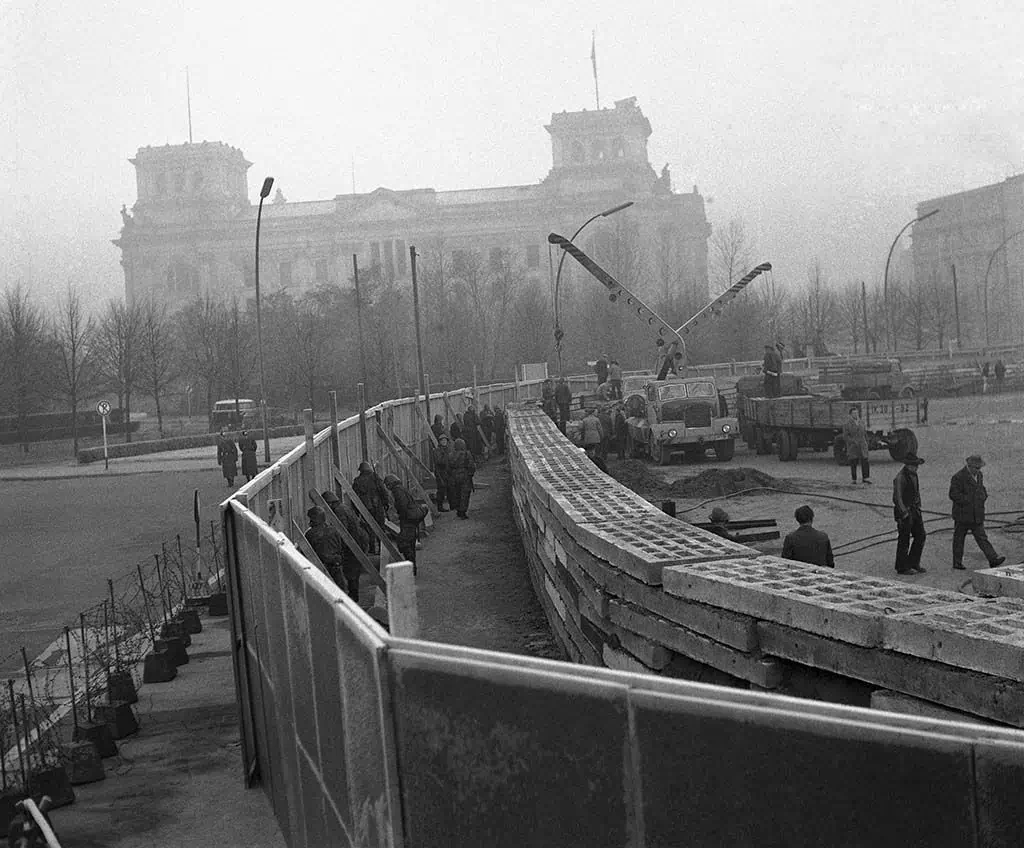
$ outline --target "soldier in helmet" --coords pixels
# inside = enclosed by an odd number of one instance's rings
[[[353,488],[358,495],[360,499],[379,526],[383,527],[389,499],[387,489],[381,479],[368,462],[362,461],[358,467],[359,474],[352,482]],[[379,553],[379,541],[375,535],[366,528],[370,539],[371,553]]]
[[[397,538],[397,545],[401,554],[413,565],[414,575],[416,572],[416,545],[418,526],[427,514],[427,508],[417,501],[409,491],[401,483],[398,477],[389,473],[384,479],[384,484],[391,493],[399,521],[400,531]]]
[[[322,493],[322,497],[359,547],[364,551],[367,546],[367,538],[361,523],[351,509],[331,490],[327,490]],[[341,567],[346,581],[348,594],[358,603],[359,597],[359,580],[361,573],[361,566],[356,554],[345,544]]]
[[[313,506],[306,512],[310,525],[304,536],[336,584],[351,595],[343,569],[344,560],[348,549],[340,532],[334,527],[327,524],[325,512],[318,506]]]

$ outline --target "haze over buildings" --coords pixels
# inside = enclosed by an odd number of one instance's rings
[[[59,11],[16,0],[5,8],[0,67],[4,120],[0,174],[0,287],[21,281],[46,296],[73,280],[96,298],[120,295],[124,284],[116,246],[120,207],[135,200],[134,172],[127,160],[141,147],[188,141],[184,67],[191,69],[193,140],[226,141],[256,165],[247,174],[250,201],[268,173],[292,203],[336,196],[356,190],[434,188],[439,192],[536,183],[550,170],[550,142],[538,129],[555,112],[595,108],[590,32],[594,29],[602,106],[635,94],[655,129],[648,154],[656,171],[669,162],[677,191],[698,184],[713,228],[742,217],[762,259],[773,261],[777,281],[802,283],[813,257],[820,257],[831,281],[880,280],[889,243],[920,201],[997,182],[1022,170],[1020,111],[1013,96],[1022,71],[1012,4],[924,3],[746,3],[683,9],[667,2],[638,8],[604,0],[586,3],[449,4],[442,13],[412,2],[360,9],[358,17],[317,3],[261,8],[235,3],[145,8],[117,0]]]

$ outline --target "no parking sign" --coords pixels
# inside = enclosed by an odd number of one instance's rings
[[[102,428],[103,434],[104,456],[105,470],[109,470],[107,430],[107,420],[111,410],[111,403],[106,400],[102,400],[97,403],[96,408],[97,412],[102,416]]]

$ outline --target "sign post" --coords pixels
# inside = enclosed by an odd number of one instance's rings
[[[111,405],[109,401],[102,400],[97,403],[96,410],[101,416],[102,420],[102,424],[105,470],[109,470],[108,444],[107,429],[107,423],[108,417],[111,411]]]

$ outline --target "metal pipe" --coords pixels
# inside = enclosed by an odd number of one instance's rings
[[[260,400],[264,441],[264,460],[269,466],[271,457],[270,452],[265,385],[265,375],[262,336],[260,286],[260,256],[259,249],[262,209],[264,199],[268,196],[274,181],[273,177],[267,176],[264,181],[260,194],[257,219],[255,243],[255,291],[257,326],[257,337],[259,376]]]
[[[990,255],[986,270],[984,281],[984,310],[985,332],[985,341],[986,349],[990,344],[989,325],[989,299],[988,295],[989,289],[988,281],[993,261],[1000,250],[1005,247],[1008,242],[1017,236],[1024,233],[1024,229],[1020,229],[1008,236],[994,249]]]
[[[364,387],[368,385],[362,314],[362,307],[357,254],[352,254],[353,272],[353,277],[356,299],[357,325],[358,338],[360,354],[361,372],[362,383]]]
[[[426,411],[426,419],[429,425],[430,419],[429,399],[425,385],[425,372],[423,360],[417,275],[417,254],[415,246],[409,246],[410,255],[414,313],[414,320],[417,354],[419,386],[420,393],[423,397]]]
[[[936,209],[906,223],[897,234],[890,247],[886,261],[883,279],[883,297],[886,315],[886,351],[895,350],[895,341],[892,337],[892,318],[888,295],[888,278],[891,259],[895,247],[903,233],[914,224],[938,214],[941,209]]]

